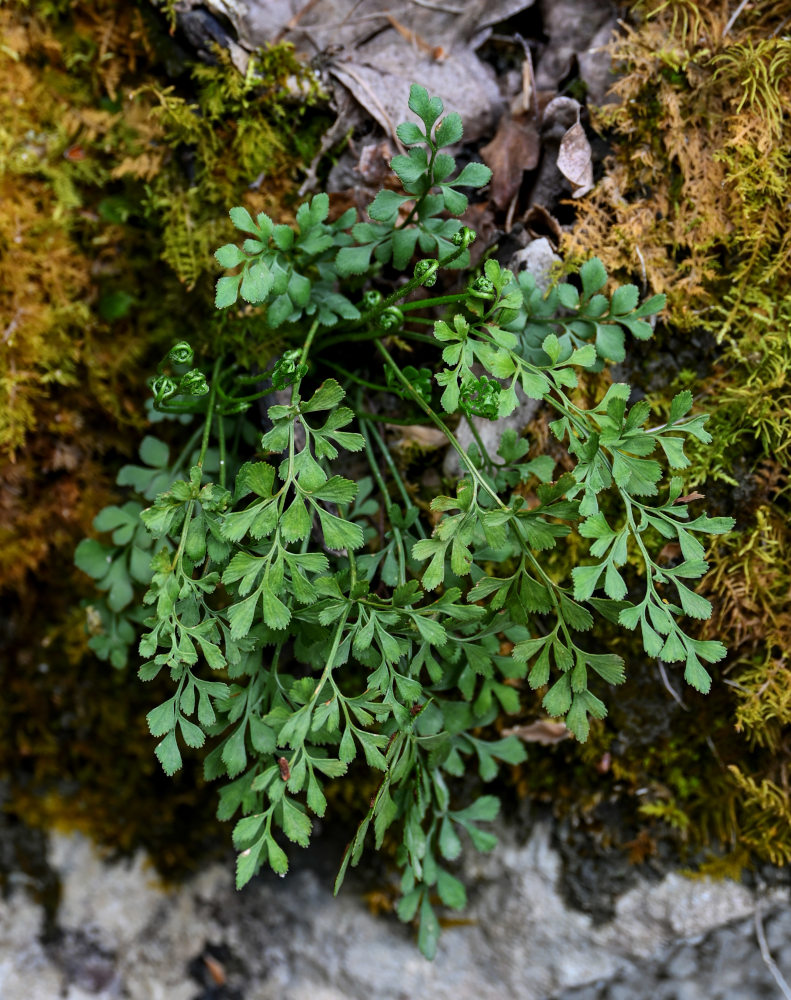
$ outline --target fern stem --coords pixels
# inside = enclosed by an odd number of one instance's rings
[[[360,410],[355,413],[359,420],[373,421],[382,423],[391,424],[395,426],[428,426],[425,421],[415,418],[400,418],[392,417],[386,414],[376,413],[372,413]]]
[[[427,128],[426,139],[431,148],[431,153],[427,169],[427,173],[430,180],[425,191],[416,200],[409,214],[405,220],[395,227],[398,230],[404,230],[418,215],[421,207],[434,185],[434,165],[439,147],[431,140],[431,128]]]
[[[320,347],[322,348],[333,346],[340,343],[345,344],[351,342],[370,341],[379,339],[385,336],[390,335],[388,331],[376,330],[377,331],[358,334],[341,334],[320,342]],[[402,330],[397,333],[399,337],[407,337],[410,339],[436,346],[436,339],[414,331]]]
[[[485,465],[490,475],[492,475],[494,470],[494,463],[490,457],[484,445],[477,427],[474,422],[473,418],[465,413],[465,418],[468,425],[481,454],[481,458]]]
[[[202,427],[198,427],[191,436],[180,453],[176,461],[172,467],[172,472],[175,477],[186,461],[190,453],[201,437],[204,429]]]
[[[335,659],[340,645],[342,634],[346,624],[351,608],[351,604],[349,604],[342,614],[335,631],[332,645],[328,654],[324,668],[311,697],[306,707],[314,705],[321,691],[328,679],[332,671]]]
[[[507,509],[507,505],[503,503],[498,494],[481,475],[452,432],[437,414],[414,388],[390,354],[380,341],[376,341],[376,347],[391,366],[400,382],[407,390],[414,400],[446,437],[457,453],[462,463],[468,470],[473,479],[491,496],[500,508]]]
[[[197,465],[202,467],[208,447],[209,443],[218,388],[217,384],[222,360],[220,356],[215,362],[212,371],[209,399],[208,400],[200,451]]]
[[[407,510],[413,508],[418,509],[409,495],[407,490],[388,448],[374,424],[369,424],[368,429],[376,442],[388,467],[400,493],[404,501]],[[419,517],[415,523],[416,528],[421,538],[425,539],[427,537]]]
[[[319,321],[317,317],[312,323],[302,348],[298,365],[306,364],[312,343],[319,327]],[[301,378],[293,384],[292,388],[291,401],[292,406],[294,405],[301,382]]]
[[[224,490],[226,483],[226,443],[224,419],[222,414],[218,412],[217,421],[217,431],[219,451],[219,484]]]
[[[315,319],[311,325],[301,352],[299,364],[303,364],[306,363],[312,343],[319,326],[319,320]]]
[[[467,297],[465,293],[451,294],[425,299],[419,299],[405,304],[400,307],[404,312],[421,308],[427,308],[459,302],[463,302]]]
[[[324,364],[336,371],[346,378],[364,387],[380,393],[389,393],[393,391],[390,387],[378,385],[360,377],[337,364],[325,359]]]
[[[359,425],[365,441],[365,448],[370,467],[384,500],[390,499],[386,484],[378,464],[374,459],[372,444],[365,420],[358,418]],[[390,525],[397,548],[398,554],[400,583],[404,584],[406,577],[406,572],[403,541],[401,530],[394,525]],[[358,404],[360,402],[358,393]]]
[[[351,324],[355,326],[372,321],[375,317],[402,300],[416,288],[423,285],[427,280],[440,269],[447,267],[462,255],[472,240],[468,238],[462,241],[461,245],[446,257],[438,261],[423,273],[414,277],[373,308]]]

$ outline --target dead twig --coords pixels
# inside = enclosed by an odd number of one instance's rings
[[[337,116],[335,122],[322,136],[320,147],[307,169],[305,178],[298,192],[299,197],[304,197],[307,193],[316,189],[318,185],[317,169],[319,164],[328,151],[334,146],[345,136],[350,136],[354,126],[353,116],[354,100],[346,88],[340,88],[337,93]]]
[[[763,960],[773,977],[785,1000],[791,1000],[791,988],[777,966],[770,952],[763,925],[762,905],[759,901],[754,914],[754,922],[761,955]]]
[[[464,13],[464,8],[453,7],[434,2],[430,2],[430,0],[410,0],[410,2],[427,9],[434,10],[445,13],[459,15]]]
[[[522,109],[524,113],[529,112],[532,103],[533,109],[535,126],[539,126],[537,91],[535,80],[531,51],[528,42],[517,32],[514,37],[522,46],[524,55],[524,61],[522,69]]]
[[[719,765],[724,771],[727,770],[726,766],[713,741],[710,735],[707,735],[706,740],[708,746]]]
[[[672,697],[684,711],[689,711],[689,707],[685,704],[680,696],[671,685],[662,660],[658,658],[657,662],[661,678],[666,689]]]
[[[748,3],[748,0],[741,0],[736,9],[727,22],[723,31],[722,38],[724,39]]]
[[[415,48],[424,53],[429,55],[437,61],[441,61],[445,54],[441,46],[433,46],[414,31],[402,24],[391,14],[387,14],[387,19],[391,26],[408,42]]]
[[[275,36],[274,43],[276,44],[282,41],[285,35],[292,31],[298,26],[299,22],[305,14],[309,13],[312,8],[315,7],[319,0],[308,0],[291,18],[283,27],[279,33]]]
[[[377,11],[367,14],[363,14],[357,17],[351,17],[351,12],[342,19],[335,21],[324,21],[319,24],[312,24],[308,27],[300,26],[293,17],[289,25],[295,22],[292,27],[287,26],[278,37],[282,36],[287,30],[305,33],[309,31],[324,32],[346,27],[374,20],[385,20],[392,15],[407,13],[404,9],[399,8],[395,11],[388,10],[382,11]]]
[[[519,197],[519,191],[517,190],[510,202],[505,222],[505,232],[510,233],[513,227],[513,222]]]
[[[640,261],[642,277],[642,291],[645,296],[647,289],[647,272],[644,258],[639,246],[635,246],[635,251]]]
[[[401,154],[406,156],[406,150],[396,134],[396,128],[389,115],[376,94],[359,74],[358,75],[347,63],[342,69],[338,67],[330,70],[343,84],[343,75],[347,75],[353,79],[358,85],[368,96],[372,104],[376,106],[383,118],[387,122],[388,129]]]
[[[18,308],[5,330],[0,340],[3,344],[10,343],[14,333],[15,333],[19,326],[20,320],[24,313],[24,309]]]

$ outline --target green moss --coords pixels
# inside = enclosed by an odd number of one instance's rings
[[[789,690],[788,648],[791,637],[788,500],[791,340],[788,336],[791,250],[786,207],[791,160],[791,122],[784,112],[791,99],[791,44],[782,34],[791,3],[757,2],[725,31],[729,11],[719,2],[693,3],[689,0],[647,0],[632,8],[633,26],[614,43],[614,55],[624,74],[616,86],[622,102],[601,112],[600,123],[612,132],[616,155],[606,178],[582,204],[579,223],[568,239],[572,251],[592,246],[621,278],[643,279],[670,298],[666,322],[639,358],[643,387],[669,397],[681,388],[690,388],[712,415],[708,425],[714,444],[693,451],[692,477],[717,513],[736,515],[739,532],[714,546],[705,590],[716,611],[704,634],[727,639],[732,651],[715,696],[682,712],[669,699],[659,715],[673,714],[674,739],[655,732],[641,707],[650,694],[622,700],[605,725],[616,732],[610,750],[619,781],[647,789],[642,814],[693,845],[714,838],[754,857],[786,862],[789,797],[782,777],[788,762]],[[651,735],[647,744],[640,740],[641,725]]]
[[[296,165],[315,152],[322,124],[314,118],[307,129],[308,111],[321,100],[321,94],[312,73],[296,58],[292,45],[282,44],[260,50],[250,58],[249,69],[243,77],[232,65],[228,54],[217,48],[217,65],[193,65],[187,81],[179,87],[189,95],[178,94],[177,89],[153,83],[139,95],[152,102],[151,114],[167,150],[158,164],[144,205],[148,215],[162,226],[163,256],[187,287],[192,289],[212,265],[210,249],[232,232],[227,221],[227,205],[237,202],[244,191],[252,208],[267,210],[281,205],[285,191],[283,181],[290,178]],[[145,151],[138,163],[128,163],[129,175],[150,170]],[[188,158],[190,173],[185,182],[184,159]],[[257,193],[250,195],[251,182]]]
[[[218,317],[212,303],[213,247],[223,240],[228,205],[244,201],[257,211],[288,200],[302,158],[313,154],[322,125],[315,79],[286,44],[257,53],[244,77],[222,55],[214,66],[197,65],[181,51],[149,4],[57,0],[0,11],[4,44],[0,57],[0,262],[8,279],[0,293],[0,331],[6,331],[0,373],[0,579],[10,624],[0,669],[5,694],[0,711],[0,767],[9,785],[6,813],[33,825],[78,827],[116,851],[146,847],[160,870],[172,876],[193,866],[215,846],[215,791],[203,788],[196,761],[176,785],[160,774],[144,718],[153,694],[93,657],[86,648],[85,610],[75,606],[87,591],[71,560],[76,542],[90,532],[94,513],[114,498],[116,468],[131,456],[143,431],[142,376],[173,341],[187,337],[195,344],[247,345],[246,364],[265,366],[278,344],[248,336],[255,319]]]

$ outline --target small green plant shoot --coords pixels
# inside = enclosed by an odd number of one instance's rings
[[[481,852],[493,849],[499,800],[485,790],[502,764],[517,765],[527,756],[518,738],[497,736],[496,718],[520,711],[520,691],[540,690],[544,710],[582,741],[607,712],[603,698],[624,679],[624,663],[593,632],[596,620],[640,632],[646,656],[682,666],[687,683],[706,693],[724,646],[696,638],[694,624],[712,611],[693,586],[706,570],[705,539],[732,528],[730,519],[691,513],[682,478],[685,439],[711,440],[688,392],[678,394],[661,420],[622,383],[612,383],[593,408],[579,406],[578,380],[625,356],[627,338],[649,339],[663,295],[641,302],[633,284],[606,291],[607,273],[595,256],[544,295],[528,272],[513,275],[490,256],[471,274],[469,248],[476,234],[460,222],[470,192],[487,184],[491,171],[475,162],[458,171],[446,149],[462,139],[462,119],[414,84],[408,106],[417,118],[397,128],[407,152],[391,161],[402,190],[381,190],[360,222],[352,210],[329,222],[330,199],[322,192],[298,208],[294,228],[236,206],[229,212],[241,240],[218,248],[217,308],[261,312],[282,347],[266,371],[245,369],[232,355],[197,362],[190,344],[175,344],[151,384],[155,409],[170,416],[168,441],[146,437],[138,464],[120,470],[130,501],[100,512],[94,526],[110,539],[82,541],[75,558],[107,598],[95,602],[94,651],[121,667],[137,642],[142,681],[168,674],[173,693],[147,715],[158,758],[168,775],[181,768],[183,748],[207,748],[205,777],[220,780],[219,816],[232,820],[239,888],[265,866],[282,875],[288,869],[288,842],[308,847],[314,818],[326,815],[328,786],[348,775],[360,789],[360,821],[340,866],[336,890],[368,844],[396,843],[401,876],[400,919],[417,923],[420,950],[432,957],[440,932],[437,908],[463,909],[466,889],[453,870],[466,840]],[[460,462],[462,477],[433,498],[423,496],[388,448],[386,425],[423,423],[442,433]],[[552,411],[551,432],[566,451],[565,471],[507,428],[493,454],[481,445],[479,422],[508,418],[527,398]],[[578,564],[559,578],[557,552],[572,541]],[[464,450],[455,430],[468,421],[478,442]],[[681,554],[670,562],[657,554],[672,540]],[[441,277],[449,290],[425,294]]]

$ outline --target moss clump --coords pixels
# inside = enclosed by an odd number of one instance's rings
[[[303,155],[311,155],[323,122],[314,108],[320,97],[312,75],[286,44],[257,53],[244,77],[222,57],[211,67],[189,59],[148,3],[55,1],[21,4],[0,10],[0,260],[5,278],[0,298],[0,587],[5,596],[7,625],[0,673],[4,688],[0,766],[11,784],[4,810],[32,823],[76,825],[117,850],[146,845],[164,871],[184,870],[213,841],[213,797],[202,793],[197,772],[162,787],[144,719],[151,692],[129,687],[128,677],[95,661],[86,648],[85,612],[74,605],[89,590],[72,564],[73,547],[91,530],[92,516],[115,497],[115,473],[143,432],[141,376],[172,342],[189,335],[193,343],[241,342],[250,320],[217,320],[208,273],[215,267],[210,254],[227,225],[227,205],[244,202],[257,211],[287,199]],[[272,346],[257,345],[265,364]]]
[[[657,334],[658,351],[677,337],[709,340],[708,363],[676,371],[666,396],[685,386],[706,401],[714,444],[694,457],[694,479],[720,510],[738,517],[738,533],[712,547],[706,587],[716,611],[704,634],[725,639],[732,649],[719,695],[677,718],[681,740],[660,741],[642,758],[632,748],[613,756],[613,771],[650,789],[656,781],[668,791],[647,796],[641,812],[671,823],[693,844],[715,835],[744,859],[748,853],[777,862],[791,861],[791,799],[785,775],[788,763],[790,604],[788,469],[791,462],[791,337],[791,236],[788,225],[787,196],[791,164],[791,43],[782,30],[791,15],[791,3],[757,0],[730,22],[729,5],[719,0],[646,0],[632,7],[632,24],[611,46],[622,75],[615,88],[619,103],[600,110],[597,121],[615,143],[605,178],[580,206],[580,217],[565,247],[573,256],[594,245],[608,268],[668,293],[667,328]],[[651,358],[647,358],[645,381],[650,380]]]
[[[212,249],[230,235],[226,208],[245,191],[245,201],[253,211],[280,211],[293,178],[294,164],[312,156],[324,121],[320,116],[306,119],[307,110],[317,104],[321,95],[314,77],[300,63],[289,44],[264,49],[252,57],[244,77],[233,68],[228,54],[217,48],[217,65],[194,65],[189,73],[188,97],[181,96],[175,87],[152,83],[137,92],[149,107],[153,134],[145,139],[141,152],[116,166],[117,178],[139,177],[151,182],[145,205],[146,213],[157,221],[162,231],[162,257],[191,290],[213,265]],[[185,157],[190,165],[185,184]]]

